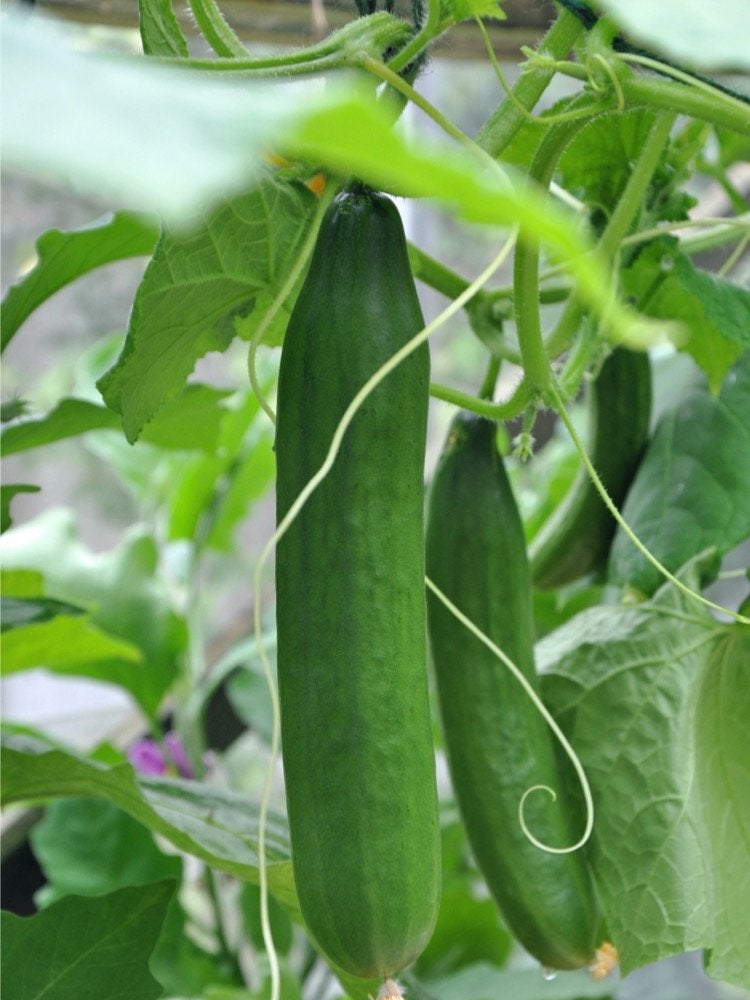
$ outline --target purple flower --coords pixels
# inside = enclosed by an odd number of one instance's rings
[[[170,731],[165,736],[161,744],[150,738],[145,737],[133,744],[127,751],[129,760],[138,773],[149,775],[178,775],[185,778],[193,778],[194,774],[183,744],[177,733]]]

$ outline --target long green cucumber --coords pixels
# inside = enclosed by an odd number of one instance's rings
[[[317,944],[335,965],[358,977],[384,977],[406,967],[425,947],[435,923],[439,894],[439,831],[434,757],[428,693],[424,576],[424,463],[430,358],[426,345],[409,355],[367,398],[346,432],[336,461],[279,544],[276,565],[279,685],[283,758],[295,880],[302,913]],[[409,267],[402,223],[393,202],[368,190],[349,190],[338,196],[323,220],[307,276],[289,322],[282,354],[278,392],[277,457],[277,518],[281,519],[324,460],[340,418],[364,382],[425,325]]]
[[[620,507],[637,469],[648,439],[651,409],[651,370],[647,354],[618,347],[609,355],[591,386],[589,396],[590,456],[592,463],[614,503]],[[604,567],[617,525],[593,485],[586,470],[582,468],[566,496],[532,540],[529,550],[534,585],[542,590],[561,586]]]
[[[518,812],[523,793],[536,784],[548,785],[559,795],[555,803],[545,791],[534,791],[525,802],[524,816],[532,834],[546,845],[561,848],[575,844],[585,823],[582,811],[575,814],[565,796],[556,760],[553,735],[524,690],[500,660],[459,621],[432,592],[428,597],[429,631],[447,753],[456,798],[478,866],[513,935],[545,966],[554,969],[578,968],[593,961],[599,919],[591,881],[583,853],[551,854],[532,844],[521,828]],[[428,576],[444,594],[509,656],[535,688],[531,584],[522,524],[504,466],[496,447],[493,424],[461,414],[454,421],[430,489],[426,552]]]

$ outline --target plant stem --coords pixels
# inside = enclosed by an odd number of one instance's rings
[[[512,419],[520,415],[527,407],[534,393],[525,378],[517,387],[510,399],[503,403],[489,401],[459,390],[436,383],[430,383],[430,395],[437,399],[447,402],[494,421],[503,421]]]
[[[619,80],[626,108],[632,108],[646,106],[668,110],[716,125],[725,127],[742,135],[750,136],[750,107],[718,90],[703,85],[699,88],[686,83],[675,83],[646,76],[633,74],[628,76],[623,75]],[[584,65],[574,62],[560,61],[543,67],[585,82],[589,80],[589,71]]]
[[[555,66],[535,66],[524,69],[512,89],[514,99],[506,98],[482,127],[477,136],[477,143],[493,157],[498,157],[507,146],[527,119],[521,108],[530,113],[555,75]],[[554,60],[563,59],[569,52],[584,29],[575,17],[567,11],[562,11],[540,43],[539,51]]]
[[[647,190],[668,141],[675,118],[675,113],[671,112],[657,115],[645,141],[640,155],[629,177],[621,196],[599,241],[598,249],[607,260],[613,260],[643,207]],[[585,310],[579,299],[574,294],[569,300],[555,328],[545,344],[548,357],[555,357],[567,349]],[[563,376],[563,385],[568,388],[568,380]]]
[[[410,241],[408,247],[408,255],[414,276],[430,287],[449,298],[454,299],[468,288],[469,282],[456,272],[428,254]]]
[[[539,266],[540,244],[537,239],[527,236],[517,244],[514,261],[514,307],[518,340],[523,361],[524,375],[534,390],[543,393],[550,384],[551,370],[541,329],[539,306]],[[584,125],[584,120],[574,119],[551,127],[543,139],[529,169],[529,178],[548,189],[560,156],[572,137]]]
[[[441,17],[441,7],[440,0],[429,0],[427,19],[418,34],[393,57],[388,64],[390,69],[396,73],[400,72],[453,23],[452,19],[443,21]]]
[[[247,58],[248,51],[226,20],[214,0],[189,0],[190,8],[200,30],[218,56],[229,57]]]

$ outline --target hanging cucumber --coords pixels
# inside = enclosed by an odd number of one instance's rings
[[[552,733],[520,684],[492,652],[462,625],[432,592],[428,597],[429,631],[447,753],[456,797],[476,861],[511,931],[530,953],[551,970],[587,966],[594,957],[598,917],[590,876],[582,853],[551,854],[532,844],[520,826],[518,811],[523,793],[536,784],[548,785],[559,795],[555,803],[545,791],[532,792],[523,811],[530,831],[546,845],[563,848],[575,843],[583,826],[583,810],[574,814],[566,800],[556,761]],[[442,592],[510,657],[535,688],[531,585],[522,524],[498,448],[492,423],[461,414],[454,421],[430,490],[427,535],[427,574]]]
[[[302,913],[318,945],[332,962],[351,974],[367,978],[393,974],[414,960],[425,946],[434,926],[439,894],[439,832],[434,758],[428,696],[424,579],[423,474],[430,360],[426,345],[409,355],[367,398],[349,426],[332,469],[312,495],[278,546],[276,567],[279,683],[282,745],[295,880]],[[424,325],[407,257],[403,226],[391,200],[358,188],[339,195],[324,217],[309,271],[289,322],[282,354],[278,394],[277,455],[277,516],[280,521],[323,461],[343,412],[366,381]]]
[[[590,458],[611,498],[619,509],[633,479],[648,439],[651,408],[651,375],[649,357],[645,354],[618,347],[609,355],[591,386],[589,398]],[[550,589],[561,586],[604,567],[617,525],[593,485],[585,469],[581,469],[569,492],[532,540],[529,550],[533,582],[539,589]]]

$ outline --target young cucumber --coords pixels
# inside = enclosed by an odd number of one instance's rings
[[[357,977],[386,977],[412,962],[426,945],[435,922],[439,892],[439,831],[434,756],[428,696],[424,576],[423,478],[430,359],[425,345],[407,357],[366,399],[348,429],[330,473],[312,495],[278,546],[276,566],[279,685],[283,758],[295,879],[302,913],[317,944],[333,963]],[[324,460],[344,410],[364,383],[424,325],[408,262],[403,228],[396,207],[387,198],[366,190],[349,190],[338,196],[324,218],[308,274],[289,322],[282,354],[278,396],[277,453],[277,518],[281,519]]]
[[[514,936],[547,968],[566,969],[587,965],[594,957],[598,917],[591,881],[582,851],[557,856],[532,844],[520,827],[518,809],[524,792],[536,784],[548,785],[559,795],[555,803],[547,792],[534,790],[523,807],[527,825],[536,838],[552,847],[567,847],[576,842],[584,823],[583,811],[570,809],[556,761],[553,735],[524,690],[503,663],[461,623],[432,592],[428,598],[429,633],[449,764],[456,798],[477,863]],[[521,521],[495,438],[493,424],[461,414],[453,424],[430,490],[427,536],[427,574],[440,590],[511,658],[535,688],[530,576]]]
[[[606,360],[590,389],[589,422],[591,429],[590,456],[592,463],[614,503],[620,508],[634,476],[648,440],[651,408],[651,373],[648,355],[618,347]],[[604,567],[615,530],[616,524],[591,481],[586,470],[582,468],[568,494],[532,540],[529,551],[534,585],[542,589],[551,589],[568,583]]]

